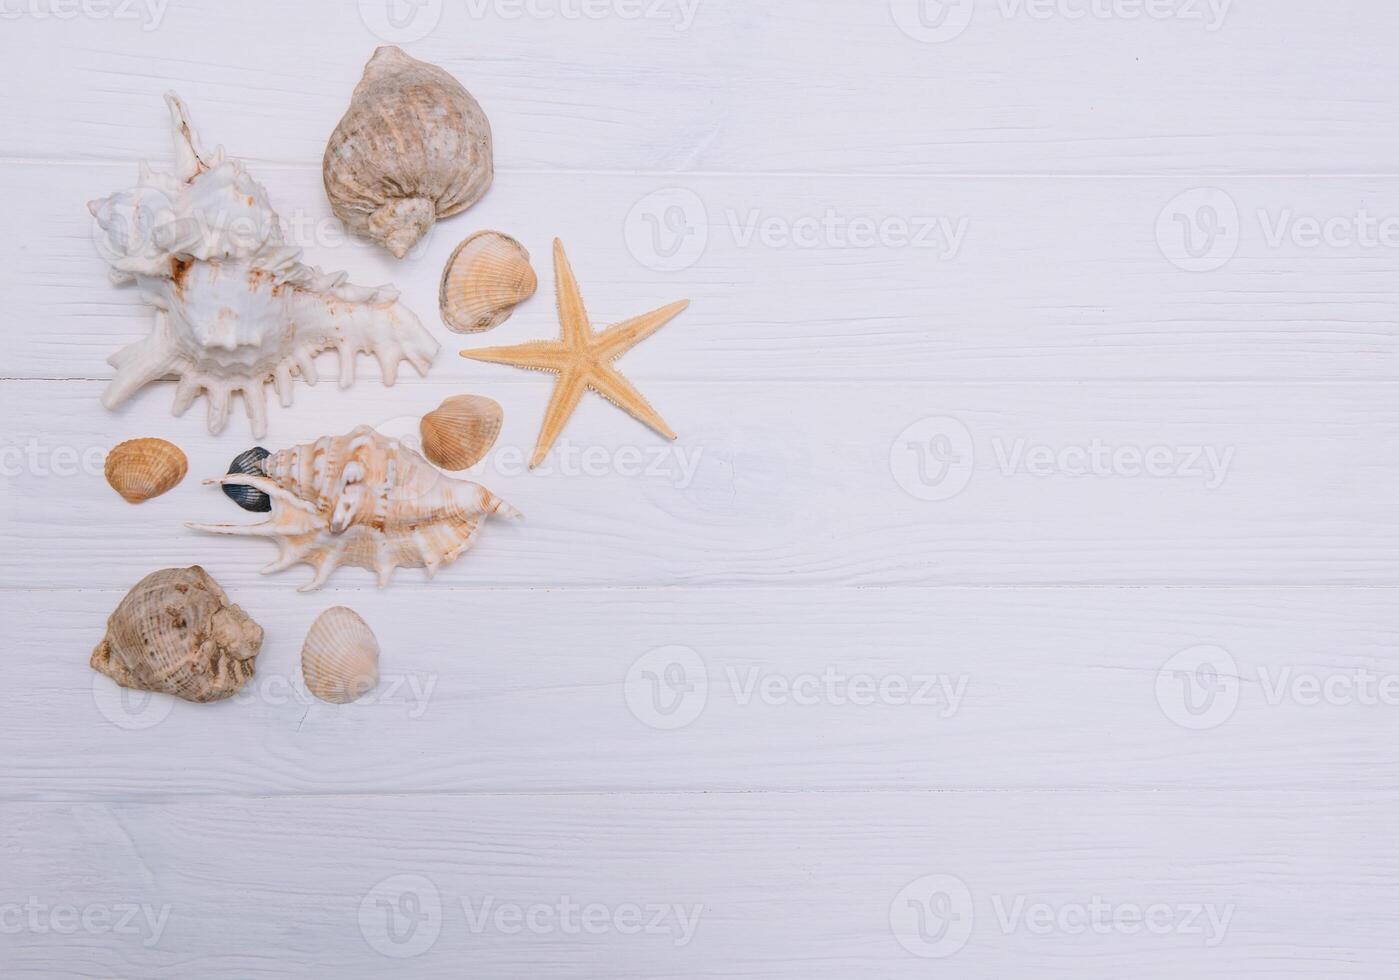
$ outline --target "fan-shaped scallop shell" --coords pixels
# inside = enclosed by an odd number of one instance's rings
[[[302,650],[302,672],[307,689],[318,698],[332,703],[343,704],[353,702],[378,685],[379,645],[371,629],[357,613],[346,607],[332,607],[319,615],[308,632]]]
[[[163,494],[180,483],[186,474],[188,465],[186,455],[174,444],[159,438],[140,438],[120,443],[108,453],[104,466],[104,474],[109,484],[129,503],[139,503]]]
[[[488,516],[520,517],[518,512],[478,484],[445,476],[423,457],[398,441],[363,425],[348,433],[273,453],[260,463],[264,475],[232,473],[210,483],[251,487],[268,495],[272,509],[268,520],[256,525],[189,525],[195,529],[221,534],[266,537],[278,541],[282,555],[262,571],[269,574],[303,562],[313,567],[316,576],[300,591],[310,591],[322,585],[339,565],[355,565],[375,570],[380,587],[387,584],[396,566],[426,567],[429,577],[471,546]]]
[[[354,91],[348,109],[329,140],[323,159],[323,184],[335,214],[355,233],[379,243],[401,259],[437,220],[459,213],[475,203],[487,190],[493,178],[492,138],[489,124],[479,104],[456,79],[440,68],[415,59],[393,45],[377,48]]]
[[[492,399],[477,395],[461,395],[446,399],[438,408],[424,416],[420,422],[420,434],[424,455],[432,462],[443,469],[457,471],[467,469],[481,460],[497,439],[503,420],[503,413],[500,405]]]
[[[130,590],[108,620],[106,635],[91,655],[90,666],[124,687],[173,695],[192,702],[218,701],[234,695],[252,675],[264,632],[237,605],[230,605],[226,594],[200,566],[160,570],[145,577]]]
[[[537,277],[529,262],[529,253],[514,239],[496,231],[483,231],[469,237],[459,245],[447,262],[440,285],[439,300],[443,320],[449,328],[458,333],[480,332],[504,323],[516,305],[533,295],[537,287]]]

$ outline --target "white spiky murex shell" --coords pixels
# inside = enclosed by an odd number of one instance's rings
[[[160,570],[145,577],[129,591],[108,620],[106,634],[91,655],[90,666],[126,688],[169,694],[198,704],[232,697],[252,675],[264,632],[240,607],[230,604],[225,593],[201,566]]]
[[[257,525],[189,525],[213,533],[265,537],[277,540],[282,554],[262,572],[270,574],[304,562],[315,570],[314,578],[299,591],[318,589],[340,565],[355,565],[376,571],[379,586],[387,585],[395,567],[425,567],[429,577],[471,546],[488,516],[521,517],[516,510],[478,484],[447,477],[407,446],[364,425],[343,436],[328,437],[268,455],[260,464],[264,475],[232,473],[208,483],[247,486],[269,495],[271,509],[269,519]]]
[[[395,46],[378,47],[366,66],[346,112],[329,139],[323,160],[323,182],[334,212],[351,231],[379,243],[401,259],[438,220],[459,213],[475,203],[487,190],[493,178],[492,138],[489,123],[479,104],[456,79],[439,67],[415,59]]]
[[[291,405],[293,379],[317,383],[316,357],[326,350],[337,350],[341,388],[353,384],[357,355],[368,352],[378,360],[384,383],[392,386],[404,359],[425,374],[440,347],[391,287],[367,288],[348,284],[345,273],[327,273],[301,262],[301,250],[287,246],[280,220],[263,189],[237,160],[227,159],[221,147],[210,155],[201,149],[182,102],[172,92],[166,96],[175,129],[176,173],[156,173],[143,163],[138,186],[90,203],[98,251],[111,267],[114,283],[134,282],[156,311],[153,332],[108,359],[118,371],[101,398],[109,410],[119,406],[146,384],[161,380],[178,380],[173,412],[180,416],[203,393],[208,399],[208,429],[218,434],[226,425],[233,396],[241,395],[256,438],[266,434],[265,384],[273,383],[283,406]]]
[[[371,629],[357,613],[347,607],[337,606],[326,610],[318,616],[307,633],[302,650],[303,679],[309,692],[322,700],[338,704],[351,703],[378,685],[379,644]]]

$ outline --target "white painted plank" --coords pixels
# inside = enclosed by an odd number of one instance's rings
[[[1399,862],[1388,821],[1394,793],[1211,793],[1184,791],[990,794],[645,795],[437,798],[218,799],[154,805],[4,805],[5,902],[34,904],[36,926],[4,937],[0,958],[7,977],[122,976],[256,980],[323,974],[339,978],[578,977],[652,978],[762,976],[817,980],[869,974],[889,978],[1038,976],[1096,978],[1391,977],[1399,967],[1399,953],[1382,937],[1399,908],[1391,883]],[[58,905],[90,911],[148,906],[160,931],[139,916],[119,934],[47,932]],[[910,899],[959,917],[942,945],[921,945]],[[632,906],[648,909],[637,931]],[[1149,909],[1151,928],[1132,926]],[[1098,926],[1080,917],[1097,906]]]
[[[1399,571],[1399,543],[1392,503],[1394,463],[1378,451],[1399,427],[1391,385],[1214,385],[1155,383],[869,385],[666,383],[632,375],[682,437],[671,445],[595,397],[583,402],[547,467],[526,473],[520,463],[533,443],[551,379],[463,361],[443,366],[462,380],[391,389],[365,382],[346,394],[325,384],[298,392],[298,405],[275,416],[266,445],[278,449],[366,423],[410,435],[420,415],[449,394],[472,389],[500,399],[506,419],[501,441],[479,468],[481,481],[527,514],[523,523],[491,522],[472,552],[439,574],[440,583],[460,586],[1022,584],[1044,583],[1393,584]],[[0,388],[5,493],[0,521],[11,545],[0,557],[0,587],[126,587],[153,567],[202,562],[231,588],[291,589],[306,581],[306,568],[263,579],[255,573],[276,555],[268,542],[204,536],[183,528],[185,521],[239,521],[250,517],[199,480],[217,475],[252,441],[245,431],[210,437],[201,417],[168,418],[168,390],[151,390],[115,416],[99,407],[99,382],[13,382]],[[156,433],[174,439],[191,458],[191,477],[164,498],[131,508],[104,485],[97,460],[117,440]],[[365,570],[343,569],[336,583],[358,587],[373,581]],[[421,570],[404,569],[403,582],[420,581]]]
[[[1390,4],[1349,2],[1318,9],[1304,0],[1173,0],[1162,3],[1002,0],[950,3],[954,27],[963,12],[971,18],[965,32],[945,43],[920,43],[919,10],[932,18],[940,8],[904,0],[844,4],[786,0],[755,5],[738,0],[476,0],[416,5],[423,15],[409,33],[423,33],[440,11],[437,28],[407,48],[455,73],[481,101],[492,121],[501,169],[937,173],[1393,172],[1399,147],[1390,106],[1399,76],[1390,48],[1398,15]],[[114,0],[110,5],[88,0],[87,7],[128,10],[136,16],[55,18],[29,14],[50,4],[12,4],[0,83],[25,95],[0,105],[0,153],[13,157],[139,158],[164,137],[156,99],[175,86],[206,116],[222,120],[218,137],[249,157],[316,163],[369,53],[380,42],[352,3],[330,2]]]
[[[18,748],[0,758],[0,792],[10,800],[103,800],[228,793],[257,796],[293,793],[571,792],[598,789],[728,791],[828,789],[1383,789],[1399,779],[1391,735],[1399,691],[1396,614],[1391,590],[1008,589],[468,591],[437,587],[333,592],[315,597],[247,590],[231,594],[267,631],[256,677],[234,700],[208,706],[121,692],[86,664],[121,590],[2,593],[10,654],[0,664],[0,741]],[[299,650],[312,618],[333,604],[348,604],[363,615],[381,639],[383,682],[363,703],[339,707],[311,700],[300,681]],[[1222,676],[1218,691],[1201,664]]]
[[[1393,310],[1399,302],[1399,179],[1235,178],[1211,181],[1228,197],[1186,196],[1200,179],[928,179],[719,177],[649,178],[504,174],[489,197],[467,216],[439,225],[421,254],[401,263],[344,233],[329,212],[316,170],[263,166],[256,169],[309,260],[369,284],[393,282],[451,354],[464,346],[521,341],[555,333],[550,242],[562,237],[599,326],[683,296],[693,302],[684,316],[628,356],[626,364],[654,378],[1020,379],[1031,378],[1393,378],[1399,361]],[[26,340],[6,352],[6,377],[110,378],[109,354],[148,330],[150,315],[134,290],[112,287],[93,245],[85,202],[134,183],[131,165],[4,166],[0,174],[12,192],[12,219],[23,232],[0,241],[0,287]],[[439,322],[436,298],[441,269],[458,240],[483,226],[505,229],[529,247],[542,286],[506,325],[483,337],[451,335]],[[1218,270],[1185,272],[1168,254],[1190,267],[1177,214],[1190,223],[1193,244],[1206,246],[1204,207],[1220,206],[1227,233],[1217,238]],[[665,266],[656,248],[676,247],[687,268]],[[675,201],[687,217],[673,236],[665,210]],[[164,140],[149,147],[156,161],[168,158]]]

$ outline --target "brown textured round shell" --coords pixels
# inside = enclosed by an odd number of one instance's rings
[[[446,399],[438,408],[424,416],[420,422],[420,436],[424,455],[437,466],[450,471],[465,470],[480,461],[496,441],[503,422],[503,412],[500,405],[492,399],[477,395],[461,395]]]
[[[108,453],[104,466],[104,474],[108,483],[129,503],[139,503],[161,495],[180,483],[186,474],[188,465],[186,455],[174,444],[159,438],[140,438],[120,443]]]
[[[395,46],[384,46],[375,51],[353,93],[349,108],[328,141],[323,161],[324,185],[333,210],[352,232],[372,239],[401,259],[437,220],[461,212],[481,198],[493,179],[492,139],[489,124],[479,104],[455,78],[438,67],[416,60]]]
[[[168,694],[198,703],[223,700],[235,694],[254,673],[255,659],[262,645],[263,630],[236,605],[229,605],[227,595],[200,566],[160,570],[145,577],[130,590],[108,620],[106,635],[91,655],[90,666],[125,688]]]

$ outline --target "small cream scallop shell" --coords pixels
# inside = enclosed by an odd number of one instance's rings
[[[333,607],[326,610],[315,620],[307,634],[302,651],[302,672],[307,689],[317,697],[328,702],[342,704],[353,702],[377,686],[379,679],[378,667],[379,647],[373,632],[359,615],[347,607]]]
[[[508,318],[516,305],[533,295],[537,287],[537,277],[529,262],[529,254],[518,241],[497,231],[483,231],[469,237],[459,245],[447,262],[440,285],[439,300],[443,320],[449,328],[458,333],[476,333],[498,326]]]
[[[492,399],[477,395],[461,395],[446,399],[438,408],[424,416],[420,422],[420,435],[424,454],[431,462],[445,470],[456,471],[467,469],[481,460],[496,441],[503,422],[503,409]]]
[[[105,459],[104,474],[108,483],[129,503],[136,504],[163,494],[180,483],[186,474],[188,465],[186,455],[174,444],[158,438],[140,438],[121,443],[111,450]]]

